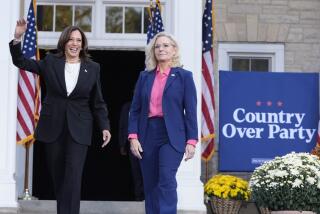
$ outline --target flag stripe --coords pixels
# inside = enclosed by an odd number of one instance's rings
[[[33,130],[33,126],[34,128],[32,121],[33,120],[29,120],[25,119],[30,117],[29,116],[27,113],[25,108],[21,107],[19,108],[17,109],[19,110],[17,110],[23,119],[24,124],[26,125],[29,130]],[[23,132],[20,132],[24,130],[16,130],[19,131],[20,134],[23,134]],[[29,132],[27,133],[26,134],[26,135],[30,133]],[[20,122],[20,120],[17,121]]]
[[[27,89],[28,91],[30,95],[31,98],[35,97],[35,76],[33,74],[23,70],[20,70],[20,74],[21,80],[20,78],[21,84],[24,84],[25,86],[24,90],[26,93],[27,91],[25,91]]]
[[[25,120],[20,113],[20,111],[17,111],[17,116],[19,123],[19,124],[21,127],[22,129],[20,130],[24,132],[21,133],[20,131],[18,132],[20,136],[20,132],[22,135],[26,135],[27,136],[31,134],[31,129],[30,131],[25,122]]]
[[[18,88],[18,93],[19,97],[18,104],[18,109],[23,111],[24,112],[23,117],[24,118],[29,122],[32,121],[33,117],[33,110],[32,110],[30,105],[34,104],[29,102],[28,102],[26,98],[25,97],[25,92],[24,94],[21,88],[21,85],[19,85]]]
[[[203,101],[208,107],[208,111],[209,115],[207,115],[207,119],[215,118],[214,117],[214,111],[215,107],[214,98],[213,80],[208,71],[206,64],[204,62],[203,74],[203,78],[204,82],[202,83],[203,89],[203,94],[204,98]],[[212,128],[211,131],[213,131]]]
[[[23,80],[24,79],[20,77],[19,80],[19,86],[21,91],[17,91],[24,94],[25,98],[25,100],[26,100],[32,104],[29,106],[34,106],[34,99],[35,89],[33,88],[28,87],[28,84],[30,84],[29,78],[27,81]],[[29,91],[31,90],[32,92],[30,93]]]
[[[207,144],[204,151],[202,151],[202,153],[203,159],[207,160],[211,158],[213,154],[214,148],[214,141],[212,138]]]
[[[18,95],[19,95],[23,94],[25,98],[25,99],[29,104],[31,109],[33,109],[34,103],[34,96],[28,92],[29,89],[28,88],[24,81],[20,78],[18,86],[19,86],[18,89]],[[35,93],[34,91],[33,94]]]
[[[210,91],[211,101],[214,107],[214,85],[213,68],[213,60],[212,62],[213,57],[210,50],[210,52],[203,53],[204,57],[203,58],[203,70],[202,70],[204,78],[206,82],[206,85],[208,88],[209,93]]]
[[[205,98],[206,97],[202,96],[202,112],[204,121],[208,131],[204,133],[204,137],[209,134],[213,132],[214,130],[214,124],[212,120],[211,119],[208,106],[207,105],[207,101],[206,103]]]

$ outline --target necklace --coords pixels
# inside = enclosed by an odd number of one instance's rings
[[[74,63],[79,63],[80,61],[79,57],[78,59],[66,59],[66,62],[71,64]]]

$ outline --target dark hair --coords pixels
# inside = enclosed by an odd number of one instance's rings
[[[76,26],[67,26],[62,32],[59,39],[57,46],[57,51],[56,55],[60,57],[64,56],[65,54],[65,46],[68,41],[69,41],[71,33],[74,31],[79,31],[81,35],[82,39],[82,47],[79,54],[80,58],[84,60],[88,60],[90,56],[88,53],[88,44],[87,39],[84,33],[80,27]]]

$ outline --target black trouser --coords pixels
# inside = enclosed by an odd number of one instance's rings
[[[54,188],[55,193],[57,202],[57,214],[79,214],[80,207],[81,193],[81,186],[83,167],[85,162],[88,146],[79,144],[73,140],[69,132],[67,127],[65,127],[62,134],[55,142],[51,143],[45,143],[45,152],[46,154],[48,167],[53,180]]]

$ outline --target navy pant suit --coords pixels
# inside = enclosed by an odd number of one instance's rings
[[[197,100],[195,84],[192,77],[192,73],[179,67],[172,67],[168,76],[164,89],[162,100],[162,107],[163,117],[149,117],[149,109],[151,92],[155,77],[155,70],[141,72],[137,82],[130,110],[129,119],[128,133],[136,133],[143,149],[142,158],[140,161],[144,184],[146,214],[177,214],[177,201],[178,203],[176,174],[183,157],[185,151],[186,143],[189,139],[198,139],[197,117]]]

